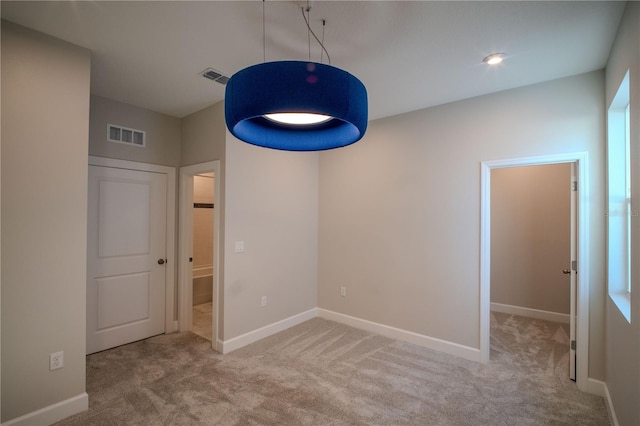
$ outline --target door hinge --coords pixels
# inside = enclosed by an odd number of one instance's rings
[[[577,261],[575,260],[574,259],[571,263],[571,269],[577,273]]]
[[[571,343],[570,348],[571,346],[571,350],[576,350],[576,340],[572,340]]]
[[[571,187],[572,191],[577,191],[578,187],[578,183],[579,182],[576,181],[572,182]]]

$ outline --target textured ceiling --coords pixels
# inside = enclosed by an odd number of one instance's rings
[[[374,119],[512,88],[604,68],[626,2],[522,1],[423,2],[381,1],[311,1],[311,27],[321,37],[322,19],[326,20],[324,41],[333,64],[359,77],[368,89],[370,118]],[[309,56],[307,32],[300,10],[307,2],[277,1],[239,1],[41,2],[1,1],[2,18],[87,48],[92,51],[92,93],[181,118],[223,99],[225,87],[199,76],[204,69],[212,67],[229,75],[247,66],[267,60],[306,60]],[[492,52],[506,52],[507,58],[503,64],[490,68],[482,63],[483,57]],[[320,47],[311,42],[311,60],[320,61]],[[266,48],[263,52],[263,5],[265,10]]]

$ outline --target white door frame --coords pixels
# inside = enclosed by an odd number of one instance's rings
[[[167,175],[167,208],[166,217],[167,221],[166,228],[166,255],[167,261],[166,265],[165,286],[165,333],[169,333],[177,331],[177,322],[174,317],[174,313],[176,304],[175,297],[176,291],[176,249],[176,171],[174,167],[107,158],[93,156],[89,156],[88,161],[88,165],[159,173],[163,173]]]
[[[219,289],[220,241],[219,237],[221,204],[220,199],[220,160],[207,162],[180,168],[179,247],[179,303],[178,314],[180,331],[187,331],[192,329],[193,279],[192,263],[189,262],[189,257],[192,257],[193,233],[193,188],[194,176],[198,174],[214,172],[214,224],[213,249],[214,253],[213,264],[213,298],[214,302],[212,320],[212,348],[218,352],[222,353],[222,343],[220,338],[218,317],[222,311],[222,300]]]
[[[577,259],[578,265],[577,284],[578,288],[577,297],[577,365],[576,380],[578,388],[583,391],[594,393],[589,384],[588,374],[589,338],[589,284],[590,280],[589,261],[589,187],[589,171],[588,152],[571,153],[481,162],[481,199],[480,266],[480,345],[481,359],[484,363],[489,361],[490,345],[490,270],[491,238],[490,219],[491,185],[490,178],[492,169],[512,167],[565,163],[575,163],[578,182],[577,223]]]

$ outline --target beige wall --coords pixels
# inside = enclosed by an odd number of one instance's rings
[[[226,144],[226,127],[224,115],[224,103],[220,102],[209,107],[183,118],[182,123],[181,166],[193,165],[215,160],[221,160],[223,170],[224,164]]]
[[[494,169],[491,173],[491,302],[564,314],[570,314],[570,277],[562,273],[563,269],[570,268],[571,208],[571,164],[560,164]]]
[[[89,146],[89,155],[169,166],[180,166],[180,158],[181,123],[180,119],[102,97],[91,95]],[[141,147],[107,141],[107,123],[146,131],[146,147]]]
[[[240,141],[228,134],[226,151],[225,246],[225,318],[224,339],[226,340],[317,307],[318,187],[318,153],[285,152],[256,147]],[[245,241],[245,253],[234,253],[235,241]],[[269,304],[265,307],[260,307],[261,296],[267,296]]]
[[[638,253],[640,252],[640,218],[635,215],[632,219],[632,279],[631,324],[628,323],[610,298],[606,296],[606,379],[619,424],[624,425],[640,424],[640,344],[640,268]],[[606,68],[606,106],[609,106],[626,71],[630,69],[631,136],[632,202],[634,211],[638,209],[637,200],[640,200],[640,186],[636,185],[640,177],[640,104],[640,2],[628,2],[619,31]]]
[[[345,148],[320,154],[319,260],[318,307],[479,349],[480,313],[479,256],[480,161],[585,151],[589,152],[591,225],[590,230],[590,336],[589,377],[604,379],[603,329],[604,325],[604,220],[602,207],[604,202],[604,88],[602,71],[585,74],[453,103],[371,122],[367,134],[361,142]],[[339,286],[347,286],[347,297],[340,297]]]
[[[87,196],[87,148],[89,115],[90,61],[89,51],[2,20],[2,177],[2,397],[2,422],[85,393],[85,351]],[[49,353],[64,350],[64,368],[49,372]]]

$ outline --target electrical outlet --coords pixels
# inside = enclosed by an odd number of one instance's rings
[[[267,296],[262,296],[261,302],[261,306],[263,307],[267,305]]]
[[[341,287],[340,288],[340,294],[342,297],[346,297],[346,288],[347,287],[343,286]]]
[[[50,371],[62,368],[64,365],[64,354],[63,350],[58,352],[52,353],[50,355]]]

